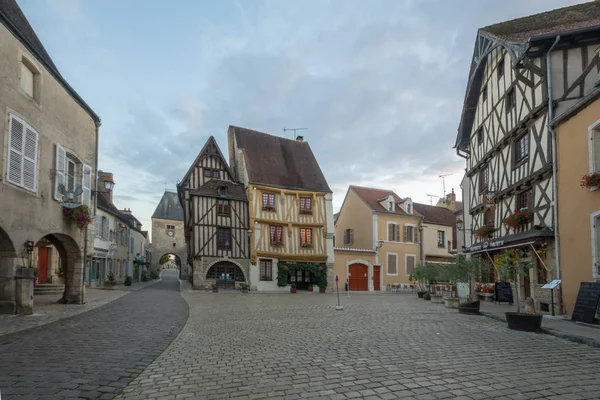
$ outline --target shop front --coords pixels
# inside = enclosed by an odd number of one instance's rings
[[[290,286],[295,285],[297,291],[318,291],[320,288],[327,289],[327,265],[323,263],[311,263],[284,262],[280,261],[278,264],[278,269],[277,280],[279,286]]]

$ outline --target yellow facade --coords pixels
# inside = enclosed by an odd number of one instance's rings
[[[567,314],[572,314],[580,285],[582,281],[600,280],[600,271],[598,265],[593,265],[600,260],[600,197],[600,190],[579,187],[583,175],[598,171],[597,166],[590,168],[590,164],[593,160],[593,152],[591,136],[595,130],[600,130],[600,99],[596,99],[569,119],[560,124],[556,129],[557,149],[558,222],[560,251],[560,263],[562,283],[562,295]]]

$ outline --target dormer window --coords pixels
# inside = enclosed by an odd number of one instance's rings
[[[227,188],[226,186],[222,186],[220,187],[219,188],[219,195],[222,196],[227,196]]]
[[[394,211],[394,204],[391,200],[389,203],[389,211]]]
[[[406,212],[409,214],[412,214],[412,206],[411,204],[407,204],[406,208]]]

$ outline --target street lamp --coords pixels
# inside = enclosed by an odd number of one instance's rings
[[[111,177],[106,177],[104,180],[104,189],[108,192],[112,191],[114,187],[115,184]]]
[[[458,218],[456,222],[456,224],[457,230],[462,231],[471,231],[471,229],[465,228],[464,227],[464,221],[463,223],[462,219]]]

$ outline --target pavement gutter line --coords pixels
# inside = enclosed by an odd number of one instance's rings
[[[597,348],[600,348],[600,342],[595,340],[575,335],[564,333],[554,329],[541,327],[541,333],[542,333],[557,337],[571,341],[577,343],[586,345]],[[489,318],[504,322],[506,322],[506,318],[501,316],[486,312],[481,311],[481,314]]]

